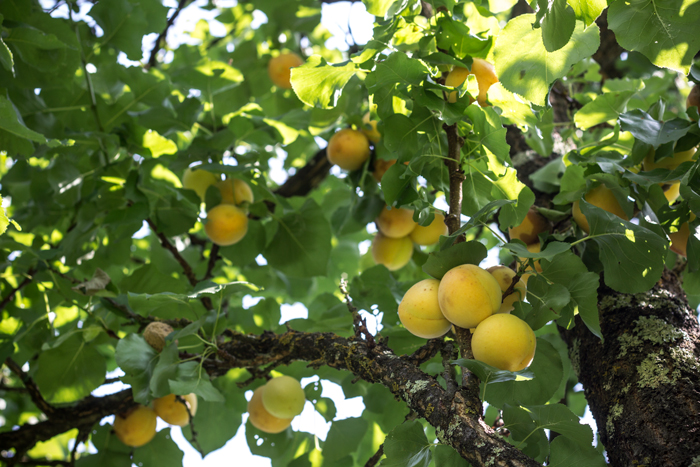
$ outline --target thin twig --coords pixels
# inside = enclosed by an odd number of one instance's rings
[[[149,218],[146,220],[153,233],[155,233],[163,247],[170,251],[173,256],[182,268],[191,286],[194,287],[199,283],[192,268],[176,248],[161,231],[159,232],[154,222]],[[200,300],[207,310],[214,309],[210,297],[201,297]]]
[[[341,278],[339,287],[341,292],[345,298],[347,306],[353,317],[353,324],[355,331],[356,338],[360,338],[363,336],[370,349],[374,348],[376,344],[374,337],[369,331],[366,324],[366,319],[361,316],[357,308],[353,305],[349,294],[347,281],[345,278]]]
[[[194,417],[190,409],[190,407],[182,396],[176,395],[176,400],[184,405],[188,415],[189,425],[192,437],[191,438],[190,443],[193,444],[202,457],[203,459],[206,455],[199,442],[197,439],[197,433],[194,426]]]
[[[175,12],[171,15],[166,24],[165,28],[159,35],[155,41],[153,49],[151,50],[149,59],[147,63],[144,67],[146,69],[157,66],[157,55],[161,48],[161,43],[165,41],[169,28],[172,26],[175,20],[184,8],[191,0],[180,0],[176,8]]]
[[[26,274],[26,278],[6,296],[0,303],[0,310],[1,312],[14,297],[17,292],[27,285],[33,280],[33,276],[35,272],[35,268],[31,268]]]
[[[372,467],[376,466],[382,457],[384,453],[383,449],[383,445],[384,444],[380,445],[375,454],[366,462],[365,467]]]
[[[202,280],[207,280],[213,277],[213,270],[216,264],[216,262],[219,257],[218,253],[219,249],[219,245],[214,244],[210,250],[209,259],[206,272]]]
[[[56,413],[56,409],[52,406],[44,399],[32,378],[25,372],[22,369],[12,358],[8,357],[5,361],[5,365],[21,380],[35,405],[40,410],[50,418]]]

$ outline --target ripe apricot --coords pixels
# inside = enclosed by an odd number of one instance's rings
[[[414,243],[424,246],[432,245],[438,242],[441,235],[448,235],[448,229],[445,223],[445,218],[443,214],[439,213],[435,213],[434,220],[427,226],[416,225],[416,226],[410,234],[409,236]]]
[[[387,237],[396,238],[404,237],[410,234],[415,229],[417,225],[413,220],[413,211],[408,209],[391,207],[386,206],[375,220],[378,230]]]
[[[465,68],[457,67],[452,70],[448,75],[445,81],[445,85],[455,87],[459,86],[466,80],[468,75],[474,74],[477,80],[479,92],[477,100],[482,107],[487,106],[487,92],[490,86],[498,82],[498,78],[495,71],[495,67],[490,63],[485,60],[478,58],[474,58],[473,61],[471,71]],[[448,102],[452,103],[456,102],[458,95],[457,90],[448,94]]]
[[[363,117],[362,121],[364,125],[362,131],[369,140],[373,143],[378,143],[381,139],[381,133],[377,130],[378,121],[370,119],[370,114],[368,111]]]
[[[342,169],[348,171],[359,170],[369,157],[371,153],[368,139],[363,132],[347,128],[336,132],[330,139],[326,151],[328,160],[333,164],[337,165]]]
[[[278,87],[286,89],[291,89],[292,87],[290,80],[291,72],[291,68],[302,65],[304,61],[298,54],[289,52],[290,53],[283,53],[271,59],[268,63],[268,74],[272,82]]]
[[[153,405],[154,410],[159,417],[164,421],[172,425],[185,426],[189,424],[190,420],[187,407],[194,418],[197,410],[197,396],[193,393],[179,397],[185,400],[185,405],[177,399],[176,395],[172,394],[154,400]]]
[[[587,202],[619,217],[625,220],[630,220],[615,197],[612,191],[602,184],[588,191],[584,197]],[[578,199],[573,204],[572,213],[574,220],[585,233],[590,233],[590,225],[580,209]]]
[[[205,170],[193,168],[187,168],[184,173],[182,180],[183,188],[194,190],[203,202],[204,201],[206,192],[209,186],[216,184],[219,180],[218,176]]]
[[[228,178],[217,183],[216,185],[219,189],[221,194],[221,204],[230,204],[238,206],[245,202],[250,203],[254,202],[254,197],[251,188],[245,181],[238,179]]]
[[[679,228],[676,232],[668,234],[671,241],[670,249],[676,253],[685,257],[687,257],[687,244],[690,234],[690,230],[689,223],[685,221]],[[691,222],[695,220],[696,216],[692,212],[688,220]]]
[[[428,339],[439,337],[445,334],[451,328],[451,323],[445,318],[440,309],[438,298],[438,290],[440,281],[433,279],[425,279],[415,284],[406,292],[401,301],[398,308],[399,317],[402,323],[407,330],[416,336]]]
[[[284,375],[268,381],[262,394],[262,401],[265,408],[270,414],[278,418],[292,418],[300,414],[303,410],[306,400],[305,394],[298,380],[292,377]]]
[[[248,226],[248,218],[246,214],[243,210],[236,206],[228,204],[220,204],[207,212],[207,221],[205,225],[205,231],[209,239],[214,243],[220,246],[226,246],[234,244],[241,240],[247,232]]]
[[[373,176],[377,182],[381,182],[381,180],[384,175],[389,168],[396,163],[396,159],[389,160],[381,159],[376,159],[374,163],[374,171],[372,172]]]
[[[539,241],[538,235],[543,232],[549,230],[549,224],[546,218],[539,214],[536,209],[531,207],[526,216],[521,224],[515,227],[509,228],[509,235],[511,239],[519,239],[528,245]]]
[[[504,298],[499,309],[495,313],[509,313],[513,310],[515,302],[524,300],[527,292],[526,283],[520,278],[514,287],[513,292]],[[505,266],[494,266],[487,269],[497,281],[503,294],[507,291],[512,283],[513,279],[516,275],[515,271]]]
[[[413,243],[409,237],[394,238],[388,237],[378,232],[373,240],[372,245],[371,253],[374,260],[377,264],[381,264],[391,271],[397,270],[403,267],[410,261],[413,253]]]
[[[655,153],[653,147],[648,153],[643,162],[644,171],[650,171],[657,168],[662,168],[670,170],[673,170],[684,162],[692,160],[696,152],[696,148],[692,148],[686,151],[674,153],[673,157],[668,157],[661,159],[658,161],[654,161]]]
[[[139,405],[128,413],[116,415],[113,426],[115,434],[125,446],[138,447],[146,444],[155,436],[156,432],[157,415],[153,409],[142,405]]]
[[[248,419],[253,426],[262,431],[271,434],[280,433],[290,426],[294,417],[281,419],[270,414],[265,408],[262,401],[262,394],[264,390],[264,385],[255,390],[251,399],[248,403],[247,408],[249,415]]]
[[[502,370],[518,371],[527,367],[533,359],[536,346],[536,338],[534,333],[526,322],[514,315],[508,314],[495,314],[480,322],[472,336],[472,349],[475,359]]]
[[[463,264],[448,271],[441,280],[438,291],[438,298],[440,307],[446,319],[457,326],[464,328],[473,328],[480,322],[500,309],[502,293],[499,284],[491,274],[478,266],[470,264]]]

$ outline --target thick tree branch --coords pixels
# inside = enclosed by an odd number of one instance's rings
[[[266,332],[259,336],[237,334],[233,339],[222,346],[229,354],[242,361],[281,355],[285,355],[288,361],[300,361],[315,362],[340,370],[346,370],[368,382],[382,384],[419,416],[424,418],[434,427],[441,442],[451,445],[474,466],[539,466],[539,464],[505,441],[481,420],[480,411],[474,411],[461,392],[456,392],[452,398],[433,377],[424,373],[406,357],[398,357],[390,349],[379,344],[371,350],[365,341],[349,340],[331,333],[305,333],[292,330],[280,335]],[[204,362],[212,374],[223,374],[233,366],[220,362]]]
[[[130,388],[117,393],[102,397],[96,397],[90,396],[82,400],[72,407],[56,408],[55,417],[32,425],[26,424],[15,430],[0,433],[0,451],[7,451],[14,448],[17,454],[22,454],[40,441],[45,441],[74,428],[83,429],[89,428],[106,416],[124,411],[135,405]]]
[[[32,379],[27,373],[23,371],[19,365],[12,359],[8,357],[4,363],[23,383],[32,401],[37,407],[40,410],[50,418],[55,414],[56,408],[49,404],[42,396],[39,389]]]
[[[308,162],[293,175],[288,178],[280,187],[275,190],[275,194],[283,197],[304,196],[319,185],[326,177],[332,165],[327,158],[326,149],[322,149],[317,152]]]
[[[603,342],[594,336],[578,318],[574,329],[560,331],[568,345],[572,365],[585,389],[585,393],[612,466],[647,465],[651,467],[662,466],[689,466],[700,452],[700,341],[700,328],[694,313],[688,306],[678,278],[667,270],[658,284],[650,291],[634,295],[621,294],[603,286],[599,289],[599,308]]]

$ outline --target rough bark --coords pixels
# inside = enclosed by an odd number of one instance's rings
[[[693,310],[689,308],[677,277],[671,271],[666,271],[660,282],[651,290],[645,293],[629,295],[618,293],[604,286],[599,291],[599,305],[603,342],[594,336],[580,322],[571,330],[561,332],[568,345],[572,363],[585,390],[585,395],[596,420],[599,432],[612,466],[646,465],[650,467],[663,466],[689,466],[700,459],[700,329]]]

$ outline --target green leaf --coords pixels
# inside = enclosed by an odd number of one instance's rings
[[[617,119],[625,109],[630,99],[637,91],[620,91],[616,92],[608,92],[598,96],[592,101],[586,104],[574,114],[574,121],[577,127],[586,130],[595,125]]]
[[[607,0],[567,0],[569,5],[573,8],[576,18],[584,22],[586,26],[590,26],[600,15],[607,6]]]
[[[530,188],[525,185],[518,179],[516,170],[510,167],[506,169],[506,173],[493,183],[491,194],[494,200],[515,200],[516,203],[503,205],[499,215],[499,225],[504,231],[511,226],[519,225],[524,219],[529,209],[533,204],[535,200],[534,194]]]
[[[368,90],[372,93],[381,88],[388,87],[415,85],[419,84],[427,77],[429,70],[427,66],[421,60],[409,58],[405,53],[399,52],[394,52],[384,61],[378,63],[375,70],[370,74],[374,79],[368,83]]]
[[[82,333],[75,333],[58,346],[40,353],[37,362],[37,369],[34,375],[34,379],[46,400],[51,403],[64,403],[77,401],[88,395],[104,382],[107,367],[105,359],[94,346],[84,341]]]
[[[570,40],[576,25],[576,16],[574,10],[568,5],[566,0],[554,0],[548,2],[547,8],[540,23],[543,43],[547,52],[554,52],[565,46]]]
[[[510,20],[497,39],[494,53],[496,70],[502,84],[507,89],[538,105],[544,106],[550,85],[557,79],[562,78],[575,63],[594,54],[600,45],[599,28],[593,25],[584,30],[583,24],[578,21],[570,41],[565,46],[554,52],[548,52],[542,42],[539,31],[531,28],[536,16],[525,14]]]
[[[473,264],[478,265],[487,255],[486,247],[481,243],[477,241],[472,241],[468,242],[461,242],[447,249],[430,253],[427,260],[422,267],[424,272],[439,280],[451,269],[462,264]]]
[[[409,118],[401,114],[395,114],[385,120],[384,129],[383,141],[386,148],[393,152],[411,150],[418,145],[417,125]]]
[[[168,465],[172,466],[181,465],[184,455],[175,442],[171,439],[171,429],[167,428],[159,431],[153,439],[141,447],[134,449],[133,459],[133,463],[141,467],[156,467],[164,465]]]
[[[4,41],[0,37],[0,63],[6,70],[11,72],[14,78],[15,75],[14,62],[12,53],[9,49]]]
[[[416,420],[397,425],[386,437],[384,443],[384,451],[386,458],[379,464],[383,467],[428,467],[431,459],[431,455],[430,448],[431,444],[424,433],[422,424]]]
[[[369,14],[384,18],[391,7],[397,0],[363,0],[367,11]]]
[[[303,65],[291,69],[291,83],[294,91],[302,102],[313,107],[324,109],[334,108],[337,104],[343,89],[349,80],[356,73],[356,66],[351,60],[340,64],[328,64],[324,58],[319,55],[311,55]]]
[[[533,379],[533,373],[527,369],[513,372],[496,368],[478,360],[464,359],[460,359],[450,362],[467,368],[479,377],[479,379],[484,385],[489,384],[512,381],[524,381]]]
[[[640,293],[651,289],[661,276],[664,268],[665,258],[668,251],[668,242],[650,230],[622,219],[581,199],[580,206],[589,223],[591,229],[590,236],[598,245],[600,251],[599,256],[604,268],[604,278],[606,285],[617,291],[624,293]]]
[[[117,365],[124,371],[125,376],[121,378],[123,382],[131,385],[135,401],[144,404],[149,403],[151,399],[150,392],[150,382],[153,371],[158,361],[158,355],[154,349],[146,342],[142,336],[135,334],[128,334],[126,337],[120,340],[116,347],[115,358]]]
[[[91,437],[90,440],[92,445],[97,449],[97,453],[90,455],[81,455],[76,462],[76,467],[131,467],[132,463],[131,458],[131,448],[120,442],[114,433],[111,425],[108,424],[95,427],[90,433]]]
[[[356,451],[358,446],[368,428],[367,420],[363,418],[350,418],[342,420],[334,421],[331,426],[324,444],[324,458],[330,461],[340,459]]]
[[[0,129],[18,137],[27,139],[31,141],[43,144],[47,142],[46,138],[41,134],[27,128],[21,120],[11,101],[1,95],[0,96]]]
[[[278,219],[279,225],[277,232],[264,254],[270,265],[288,275],[296,277],[312,277],[326,274],[328,260],[330,256],[331,246],[331,232],[330,225],[323,215],[321,208],[311,199],[307,199],[299,211],[288,214]]]
[[[619,119],[622,130],[631,132],[638,139],[646,143],[657,147],[665,143],[676,141],[686,134],[695,124],[686,120],[677,118],[669,121],[660,121],[656,120],[647,113],[638,109],[620,115]]]
[[[544,278],[537,276],[529,278],[527,285],[527,300],[532,306],[532,311],[526,316],[526,320],[531,327],[535,330],[540,328],[550,321],[559,317],[560,310],[566,306],[570,300],[570,294],[567,288],[560,284],[549,284]]]
[[[549,263],[542,263],[543,272],[541,273],[548,281],[565,286],[569,291],[571,299],[569,303],[561,312],[563,318],[572,323],[577,312],[591,332],[602,339],[597,302],[597,290],[599,286],[599,275],[588,271],[581,258],[570,252],[555,255]]]
[[[194,427],[197,433],[197,440],[205,454],[207,454],[224,446],[228,441],[234,437],[240,427],[242,419],[242,415],[246,410],[245,400],[237,394],[238,401],[232,401],[233,397],[227,397],[226,403],[216,402],[211,402],[201,399],[198,402],[197,412],[193,421]],[[183,434],[189,439],[191,439],[191,428],[189,425],[183,428]]]
[[[98,3],[89,10],[89,14],[104,31],[104,43],[112,46],[126,53],[127,57],[131,60],[137,61],[142,59],[142,37],[152,32],[161,32],[165,27],[167,19],[168,8],[164,6],[157,0],[114,0],[108,4],[104,2]],[[119,11],[120,15],[115,15],[113,11]]]
[[[455,449],[448,445],[442,444],[438,444],[434,449],[433,456],[434,462],[436,467],[470,467],[470,465]]]
[[[557,436],[551,443],[550,447],[551,451],[548,466],[551,467],[568,467],[574,465],[578,467],[603,467],[607,466],[604,455],[592,446],[583,446],[567,437],[561,436]]]
[[[0,235],[1,235],[6,232],[8,226],[10,222],[6,214],[6,210],[5,209],[3,205],[2,207],[2,198],[0,195]]]
[[[697,32],[697,26],[700,22],[700,9],[696,0],[667,0],[662,5],[644,0],[630,0],[622,2],[611,2],[608,13],[608,26],[613,31],[618,42],[624,49],[641,52],[656,66],[672,69],[685,75],[689,73],[695,55],[700,49],[700,37]]]

